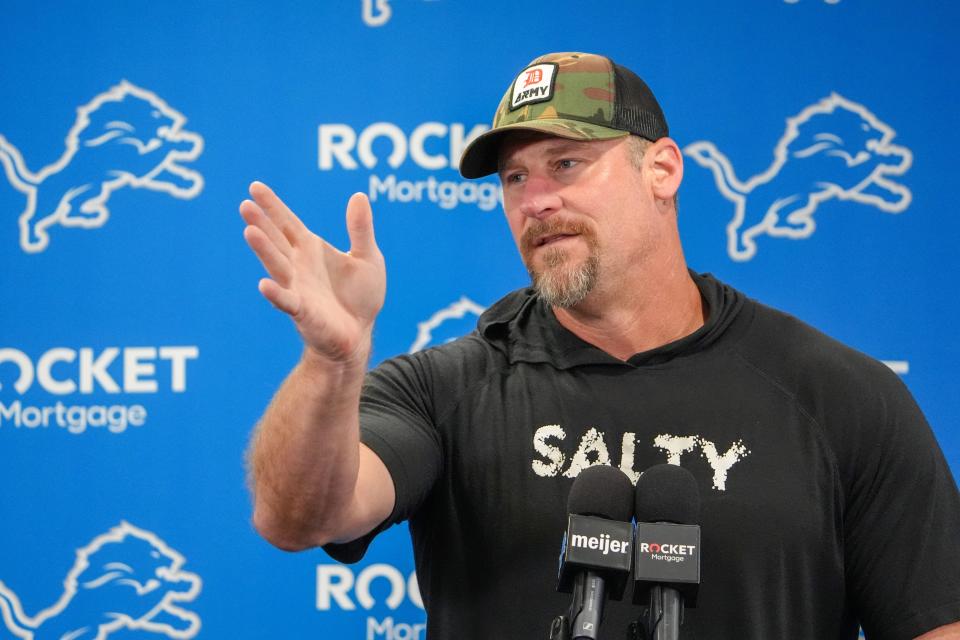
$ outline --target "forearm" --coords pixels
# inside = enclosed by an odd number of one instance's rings
[[[349,252],[341,252],[311,231],[266,185],[256,182],[250,185],[251,200],[241,202],[240,213],[246,223],[244,237],[271,277],[257,283],[263,296],[292,319],[306,346],[303,358],[281,387],[255,431],[248,457],[256,529],[269,541],[283,549],[300,549],[363,535],[389,515],[395,498],[392,480],[384,464],[359,442],[359,398],[369,354],[372,325],[384,301],[386,282],[384,259],[376,244],[369,201],[364,194],[354,194],[347,204],[346,221],[351,244]]]
[[[940,627],[918,637],[916,640],[960,640],[960,622],[955,623]]]
[[[304,356],[285,381],[265,412],[253,436],[248,455],[250,483],[254,499],[254,525],[267,540],[281,548],[294,550],[323,544],[340,536],[340,529],[350,525],[359,468],[359,396],[366,368],[367,350],[345,363],[335,363],[316,356],[306,349]]]

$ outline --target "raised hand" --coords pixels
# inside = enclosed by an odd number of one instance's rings
[[[244,238],[271,276],[260,280],[258,288],[265,298],[292,318],[309,351],[330,361],[346,363],[367,358],[373,322],[383,304],[386,285],[384,259],[375,241],[371,208],[367,197],[360,193],[354,194],[347,203],[346,222],[351,247],[347,253],[341,252],[309,230],[278,196],[263,183],[253,182],[249,190],[252,200],[243,200],[239,211],[246,224]]]

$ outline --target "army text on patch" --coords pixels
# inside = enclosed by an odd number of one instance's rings
[[[554,81],[557,67],[556,63],[544,63],[531,66],[521,72],[516,79],[513,86],[510,108],[515,109],[526,104],[547,101],[553,97],[554,89]]]

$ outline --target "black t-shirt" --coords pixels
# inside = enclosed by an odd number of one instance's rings
[[[529,289],[512,293],[483,313],[476,332],[450,344],[385,362],[369,374],[361,402],[361,438],[385,463],[395,483],[397,500],[392,516],[370,535],[353,543],[326,547],[335,559],[358,561],[373,535],[392,524],[409,520],[430,639],[547,638],[551,619],[568,608],[570,595],[555,593],[558,555],[565,524],[567,493],[579,470],[594,464],[612,464],[635,480],[646,467],[665,462],[682,465],[697,477],[702,499],[702,580],[697,608],[686,610],[683,639],[855,639],[859,622],[869,638],[903,640],[960,619],[960,504],[956,484],[928,426],[905,386],[887,367],[827,337],[794,318],[758,304],[709,276],[694,276],[710,313],[705,327],[680,340],[621,362],[571,334]],[[601,638],[620,639],[640,610],[626,598],[607,605]]]

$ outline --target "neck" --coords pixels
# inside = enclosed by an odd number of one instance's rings
[[[707,311],[703,304],[699,290],[687,271],[683,258],[652,277],[634,280],[614,291],[595,290],[583,303],[571,308],[554,308],[554,313],[560,324],[583,340],[619,359],[626,360],[635,354],[650,350],[677,340],[693,333],[705,324]]]

